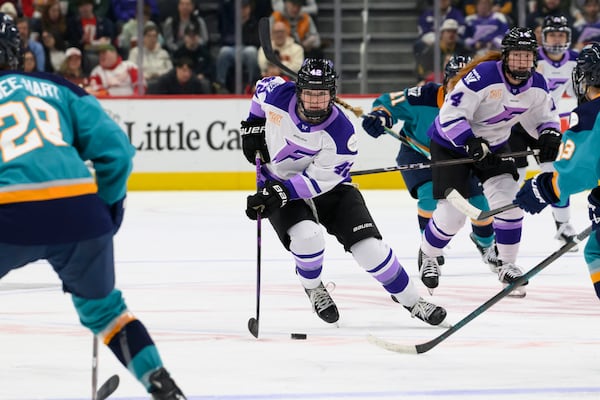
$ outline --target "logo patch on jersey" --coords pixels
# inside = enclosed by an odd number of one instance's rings
[[[471,83],[479,81],[481,78],[480,74],[475,70],[472,70],[464,79],[466,84],[471,84]]]
[[[490,124],[495,124],[504,121],[509,121],[514,118],[528,110],[525,108],[516,108],[504,106],[504,111],[497,115],[484,121],[485,123]]]
[[[570,114],[569,121],[569,128],[571,128],[579,124],[579,118],[577,113],[573,112]]]
[[[500,99],[502,96],[503,89],[491,89],[490,92],[489,98],[492,99]]]
[[[547,84],[549,91],[553,91],[562,86],[569,80],[565,78],[550,78],[548,79],[547,80]]]
[[[354,134],[348,139],[347,146],[348,150],[355,153],[358,151],[358,141],[357,136],[358,135]]]
[[[280,126],[283,115],[277,113],[272,111],[269,111],[267,117],[268,121],[269,121],[278,126]]]
[[[409,96],[418,97],[421,95],[421,87],[412,87],[408,89],[407,88],[407,93]]]
[[[298,145],[288,139],[285,138],[286,144],[276,155],[272,160],[274,162],[281,162],[288,158],[293,160],[297,160],[307,156],[311,157],[318,153],[318,151],[311,150]]]

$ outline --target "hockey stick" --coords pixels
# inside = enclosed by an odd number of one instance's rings
[[[385,349],[398,353],[419,354],[424,353],[430,350],[445,340],[502,299],[507,296],[519,286],[537,274],[576,245],[589,236],[592,230],[590,226],[574,237],[572,241],[569,241],[511,284],[507,285],[506,287],[473,311],[439,336],[425,343],[414,345],[405,345],[393,343],[371,335],[367,338],[369,342]]]
[[[281,69],[284,74],[294,79],[297,79],[297,72],[292,70],[281,62],[273,50],[270,35],[270,24],[269,17],[264,17],[259,20],[259,37],[260,43],[266,58],[269,62]],[[352,106],[343,100],[336,96],[334,100],[335,102],[347,110],[351,111],[356,117],[360,117],[364,114],[362,108]]]
[[[423,169],[456,165],[471,163],[475,163],[475,160],[468,158],[460,158],[456,159],[445,160],[429,163],[416,163],[380,168],[365,170],[353,171],[349,172],[351,176],[357,176],[362,175],[397,171],[410,170]],[[501,158],[514,157],[519,157],[538,154],[535,151],[521,151],[517,152],[513,152],[498,154]]]
[[[92,368],[92,400],[104,400],[110,396],[118,387],[120,380],[118,375],[113,375],[97,389],[98,365],[98,339],[96,335],[94,335],[93,340]]]
[[[508,210],[518,207],[518,205],[514,203],[507,204],[503,206],[488,211],[484,211],[474,206],[455,189],[453,188],[448,188],[445,193],[445,197],[457,210],[474,220],[484,220],[490,217]]]
[[[260,211],[257,211],[257,247],[256,286],[256,311],[255,318],[251,317],[248,321],[248,328],[251,334],[258,339],[259,331],[260,298],[261,286],[261,215]],[[257,188],[259,188],[261,172],[261,156],[259,151],[257,151],[255,160],[256,168],[256,176]]]

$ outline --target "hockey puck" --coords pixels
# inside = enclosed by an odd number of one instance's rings
[[[308,339],[307,338],[307,334],[301,333],[291,333],[291,339],[300,340]]]

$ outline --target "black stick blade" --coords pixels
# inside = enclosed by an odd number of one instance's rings
[[[114,393],[118,387],[120,382],[120,377],[116,374],[112,376],[98,389],[96,397],[97,400],[104,400]]]
[[[251,334],[256,338],[258,338],[259,329],[259,325],[258,320],[252,317],[248,321],[248,328]]]

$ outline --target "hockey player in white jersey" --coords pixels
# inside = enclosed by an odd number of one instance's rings
[[[325,243],[321,224],[350,252],[360,266],[372,276],[400,303],[416,317],[432,325],[439,325],[445,318],[446,310],[421,298],[408,275],[389,246],[381,240],[381,236],[366,206],[361,194],[351,182],[349,172],[358,153],[354,127],[345,115],[334,103],[337,77],[331,61],[322,59],[306,59],[299,71],[296,82],[285,82],[281,77],[267,77],[258,82],[247,120],[242,122],[242,142],[244,154],[250,163],[256,163],[257,153],[262,158],[260,188],[255,195],[248,196],[246,213],[250,219],[257,219],[258,214],[269,219],[284,246],[293,255],[297,275],[317,315],[327,323],[336,323],[339,317],[338,309],[321,280]]]
[[[464,197],[469,198],[468,177],[473,173],[482,182],[484,193],[492,209],[511,203],[518,190],[518,175],[513,158],[502,158],[499,154],[509,152],[508,141],[512,126],[519,121],[527,130],[539,134],[540,157],[547,160],[555,159],[560,143],[559,120],[555,106],[543,76],[535,71],[537,50],[537,43],[532,29],[516,27],[509,30],[502,42],[502,53],[490,53],[482,63],[476,60],[461,71],[454,79],[458,79],[454,88],[447,96],[438,116],[428,132],[431,138],[430,150],[432,162],[469,156],[476,162],[432,169],[434,198],[441,199],[423,234],[419,255],[419,265],[422,282],[431,290],[439,285],[440,268],[436,260],[451,239],[465,223],[466,217],[444,199],[446,190],[455,187]],[[517,255],[521,237],[523,212],[515,208],[496,215],[493,224],[496,237],[498,256],[498,278],[504,284],[511,284],[523,274],[516,265]],[[522,286],[515,295],[524,296],[525,292]]]
[[[571,74],[576,64],[577,52],[570,50],[571,42],[571,29],[565,16],[558,15],[549,15],[544,20],[542,30],[542,45],[538,51],[538,63],[537,70],[546,78],[548,89],[556,105],[566,93],[569,97],[574,97]],[[552,204],[552,212],[557,230],[556,238],[564,243],[577,233],[569,222],[570,218],[570,209],[568,200],[563,204]],[[538,148],[537,137],[530,136],[518,123],[513,129],[509,143],[511,151],[518,151]],[[516,163],[519,174],[519,183],[522,184],[525,178],[528,162],[526,157],[516,158]],[[550,172],[554,170],[552,160],[545,162],[540,162],[540,169],[544,172]],[[559,114],[560,118],[565,121],[565,130],[568,125],[569,111]],[[571,251],[577,251],[576,245]]]

